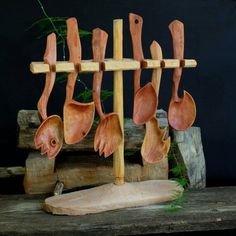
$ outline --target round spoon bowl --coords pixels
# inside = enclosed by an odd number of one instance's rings
[[[196,106],[194,100],[190,94],[186,91],[184,91],[183,96],[181,99],[180,97],[178,101],[171,100],[168,111],[168,119],[171,126],[175,129],[179,131],[182,131],[187,129],[191,127],[193,124],[195,120],[196,116]]]
[[[34,142],[37,149],[41,149],[41,154],[43,155],[47,155],[48,159],[54,159],[60,151],[62,147],[63,143],[63,123],[60,117],[56,115],[52,115],[43,121],[36,132],[34,139]]]

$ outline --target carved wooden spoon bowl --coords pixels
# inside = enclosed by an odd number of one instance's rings
[[[146,123],[146,131],[141,149],[141,154],[144,160],[149,163],[156,163],[160,161],[167,156],[170,146],[170,137],[168,137],[165,141],[166,132],[166,128],[161,130],[159,126],[159,122],[155,114],[155,116],[153,116],[151,120]],[[162,69],[160,68],[158,69],[154,69],[153,71],[152,78],[152,82],[155,89],[156,89],[157,97],[158,98],[161,79]],[[155,41],[154,40],[150,47],[151,55],[152,55],[152,59],[157,60],[161,60],[163,59],[162,52],[160,45]]]
[[[135,124],[140,125],[144,124],[150,120],[154,116],[156,112],[157,102],[157,96],[154,88],[151,82],[148,83],[144,86],[140,88],[141,69],[134,71],[134,99],[133,116],[133,120]],[[131,13],[129,15],[129,21],[133,52],[133,58],[141,62],[144,60],[143,52],[142,47],[142,32],[143,18],[138,15]]]
[[[109,156],[116,151],[122,140],[122,132],[119,118],[117,114],[113,112],[108,114],[104,114],[102,110],[100,94],[101,90],[103,72],[99,71],[94,73],[93,82],[93,99],[95,103],[96,109],[100,119],[98,126],[96,130],[94,141],[94,147],[95,151],[99,151],[99,155],[102,155],[104,152],[104,158]],[[94,61],[98,62],[102,62],[104,60],[107,41],[108,36],[106,32],[98,28],[93,30],[93,37],[92,44]]]
[[[190,127],[191,127],[194,122],[196,115],[196,106],[194,101],[192,97],[188,92],[184,91],[182,99],[178,95],[178,90],[181,77],[182,73],[182,67],[174,69],[173,78],[172,95],[168,111],[168,119],[170,124],[174,129],[179,130],[185,130]],[[174,58],[182,60],[184,57],[184,27],[183,23],[177,20],[170,23],[169,28],[172,36],[174,53]]]
[[[56,74],[53,70],[53,66],[55,65],[56,61],[56,35],[53,33],[47,37],[47,43],[46,50],[44,56],[44,62],[50,65],[50,71],[46,75],[45,86],[42,94],[38,102],[38,110],[43,120],[42,124],[41,124],[36,132],[34,139],[34,142],[37,149],[41,149],[41,155],[46,154],[49,160],[55,158],[61,149],[63,144],[63,125],[62,121],[60,117],[56,115],[54,115],[47,117],[47,106],[48,100],[54,85]]]
[[[94,102],[87,103],[83,103],[73,100],[74,89],[78,73],[78,65],[81,61],[81,46],[78,28],[78,24],[76,18],[69,18],[67,21],[67,42],[69,50],[70,56],[69,61],[75,63],[75,72],[69,73],[66,88],[66,98],[63,111],[64,117],[64,132],[65,142],[68,144],[72,144],[76,143],[80,141],[87,135],[91,128],[94,120],[95,108]]]

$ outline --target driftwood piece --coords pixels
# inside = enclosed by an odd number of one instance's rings
[[[26,161],[26,173],[24,179],[24,188],[26,193],[31,194],[48,193],[53,192],[57,182],[58,181],[62,182],[65,190],[81,187],[94,186],[114,182],[113,158],[109,158],[105,159],[93,154],[65,154],[61,155],[55,162],[42,157],[39,152],[31,152]],[[125,161],[125,182],[134,182],[155,179],[161,179],[163,180],[168,179],[168,160],[164,159],[157,164],[153,165],[149,164],[141,165],[140,161],[140,157],[137,156]],[[55,170],[53,169],[55,164]]]
[[[18,147],[24,149],[36,149],[33,140],[34,135],[37,129],[40,124],[40,119],[37,110],[19,110],[17,120],[19,128],[18,139]],[[125,141],[125,147],[124,147],[126,151],[132,150],[133,151],[139,151],[141,147],[143,140],[145,130],[144,126],[136,126],[131,119],[125,119],[124,129],[125,135],[124,139]],[[96,127],[96,125],[94,125],[89,133],[82,141],[77,144],[71,145],[64,144],[61,151],[83,151],[94,152],[94,138]],[[164,110],[158,110],[157,115],[161,128],[168,127],[167,115]]]
[[[28,235],[65,235],[69,236],[82,235],[99,235],[104,236],[109,235],[152,235],[185,232],[189,233],[195,231],[194,235],[201,235],[203,231],[208,231],[207,236],[212,229],[214,235],[218,231],[227,235],[234,235],[236,228],[236,187],[212,187],[199,190],[189,191],[184,196],[182,206],[183,208],[175,212],[167,212],[163,210],[163,205],[152,205],[143,207],[129,208],[96,214],[87,215],[79,217],[67,216],[56,217],[50,214],[46,214],[42,209],[42,204],[46,196],[38,195],[0,195],[0,220],[1,224],[0,231],[0,235],[15,235],[19,236]],[[221,231],[227,229],[232,231]]]
[[[189,188],[195,188],[193,189],[204,188],[206,185],[206,170],[205,161],[202,143],[201,138],[201,131],[199,127],[192,127],[184,131],[179,131],[173,130],[173,137],[175,142],[176,142],[178,149],[178,157],[181,162],[185,165],[186,169],[186,176],[188,177],[189,181]]]
[[[60,195],[47,198],[45,201],[44,209],[49,212],[60,215],[83,215],[102,212],[107,211],[124,208],[142,206],[154,204],[161,203],[173,200],[177,197],[176,192],[180,194],[183,192],[183,188],[174,181],[166,180],[151,180],[147,181],[138,182],[130,183],[126,183],[122,185],[108,184],[93,188]]]

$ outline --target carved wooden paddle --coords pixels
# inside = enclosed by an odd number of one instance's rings
[[[50,72],[46,73],[45,87],[39,100],[37,106],[40,114],[43,120],[42,124],[40,126],[36,132],[34,139],[34,142],[37,149],[41,149],[41,154],[47,154],[48,159],[52,159],[56,157],[60,150],[63,144],[63,125],[62,121],[60,117],[56,115],[52,115],[47,118],[47,108],[48,100],[54,85],[56,74],[53,70],[53,66],[55,66],[56,62],[57,54],[56,49],[57,51],[56,44],[56,35],[53,33],[47,36],[47,44],[44,56],[44,62],[50,65]]]
[[[141,149],[141,154],[144,160],[149,163],[155,163],[160,161],[165,157],[166,157],[170,147],[170,137],[168,137],[166,141],[164,139],[166,132],[166,127],[162,130],[160,129],[158,120],[155,114],[151,119],[151,120],[146,123],[146,131],[143,143]],[[159,68],[153,70],[152,78],[152,82],[155,89],[156,89],[157,97],[158,98],[161,79],[162,70],[163,69]],[[161,60],[163,59],[162,52],[160,45],[155,41],[153,41],[150,47],[151,55],[152,55],[152,59],[157,60]]]
[[[76,18],[69,18],[67,21],[67,42],[70,56],[69,61],[74,63],[75,67],[75,72],[69,73],[66,88],[66,98],[64,106],[64,130],[65,142],[68,144],[72,144],[76,143],[80,141],[87,135],[91,128],[93,123],[94,118],[95,110],[94,102],[87,103],[83,103],[73,100],[74,89],[78,73],[78,65],[81,61],[81,46],[77,22]]]
[[[96,109],[100,119],[98,126],[96,130],[94,141],[94,147],[95,151],[99,151],[99,155],[102,155],[104,152],[104,157],[109,157],[112,153],[116,151],[122,140],[122,132],[118,114],[114,113],[104,114],[102,110],[100,95],[101,91],[102,80],[103,72],[99,71],[94,73],[93,82],[93,99],[95,103]],[[105,57],[106,43],[107,45],[108,34],[104,31],[98,28],[93,30],[93,36],[92,43],[94,62],[102,62]]]
[[[156,112],[157,100],[157,96],[154,88],[151,82],[147,83],[144,87],[140,88],[141,69],[134,71],[134,101],[133,116],[133,120],[135,124],[140,125],[144,124],[148,121],[154,116]],[[144,60],[143,52],[142,47],[142,29],[143,21],[142,17],[132,13],[130,13],[129,16],[130,31],[131,35],[133,52],[133,58],[141,62]]]
[[[183,90],[183,96],[181,99],[178,95],[178,90],[181,77],[182,73],[182,67],[178,68],[175,68],[173,74],[172,95],[171,100],[169,105],[168,114],[168,119],[170,124],[174,129],[179,130],[185,130],[193,125],[196,116],[196,106],[193,98],[187,91]],[[172,36],[174,53],[174,58],[182,60],[184,57],[184,27],[183,23],[177,20],[170,23],[169,28]]]

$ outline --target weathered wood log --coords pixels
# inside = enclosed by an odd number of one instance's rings
[[[186,172],[185,174],[187,177],[189,181],[189,188],[197,189],[200,188],[204,188],[206,185],[206,170],[205,161],[202,143],[201,138],[201,131],[199,127],[192,127],[184,131],[179,131],[173,130],[173,138],[177,145],[178,149],[176,153],[178,158],[181,163],[183,163],[186,168]]]
[[[24,175],[25,171],[25,168],[21,166],[17,166],[13,167],[0,167],[0,178],[7,178],[16,176],[20,175]]]
[[[25,192],[29,194],[52,193],[54,190],[57,181],[63,182],[65,190],[81,187],[92,186],[97,186],[102,184],[111,183],[114,181],[113,165],[113,158],[107,158],[105,159],[93,154],[77,154],[64,153],[55,161],[42,157],[39,152],[31,152],[26,161],[26,173],[24,177],[24,186]],[[141,165],[140,156],[135,156],[130,160],[125,160],[125,182],[134,182],[155,179],[168,179],[168,160],[164,159],[157,164],[153,165],[147,164]]]
[[[40,124],[40,119],[37,110],[19,110],[17,120],[19,128],[18,139],[18,147],[24,149],[35,149],[34,141],[34,135],[37,129]],[[132,151],[139,151],[142,144],[145,130],[144,126],[136,126],[131,119],[125,119],[124,130],[125,128],[125,150],[127,151],[131,150]],[[61,151],[85,151],[94,152],[94,136],[96,128],[96,124],[95,123],[90,132],[82,141],[77,144],[71,145],[64,144]],[[159,119],[160,127],[165,128],[163,127],[168,127],[167,115],[165,111],[161,110],[158,110],[157,115]]]
[[[30,236],[35,235],[65,235],[69,236],[82,235],[99,235],[104,236],[109,235],[161,235],[171,233],[187,232],[188,235],[195,231],[194,235],[199,235],[204,231],[208,231],[207,236],[212,229],[214,234],[218,232],[228,235],[234,235],[236,228],[236,187],[214,187],[191,191],[186,192],[184,199],[183,197],[182,209],[174,212],[167,212],[163,210],[164,205],[153,205],[142,207],[130,208],[97,214],[87,215],[81,217],[65,216],[56,217],[50,214],[46,214],[42,209],[42,204],[46,196],[38,195],[0,195],[0,220],[1,224],[0,231],[0,235],[13,235],[21,236],[26,235]],[[231,231],[222,231],[227,229]]]

